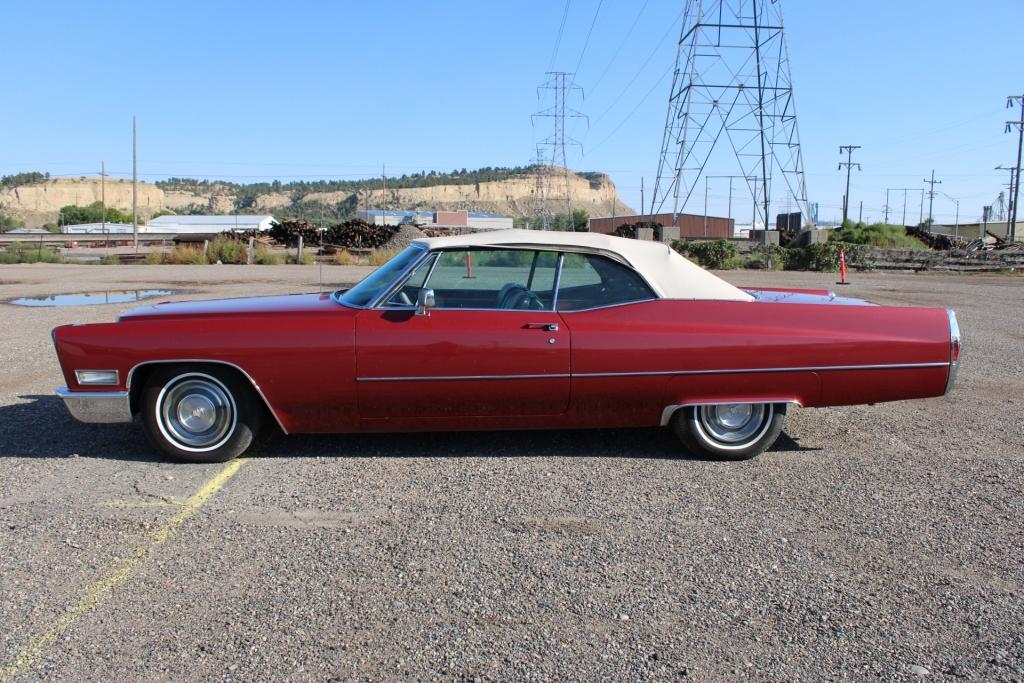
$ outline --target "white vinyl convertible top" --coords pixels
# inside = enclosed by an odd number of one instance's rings
[[[416,239],[416,243],[424,244],[431,249],[450,249],[480,247],[501,247],[549,249],[604,254],[625,262],[639,272],[663,299],[699,299],[753,301],[752,296],[699,267],[677,253],[664,243],[624,238],[594,233],[518,230],[501,230],[445,237]]]

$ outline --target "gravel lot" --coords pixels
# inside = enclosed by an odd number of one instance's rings
[[[959,384],[951,397],[862,407],[792,411],[778,446],[750,463],[716,463],[685,458],[662,430],[275,438],[266,443],[199,506],[195,497],[224,465],[182,465],[155,459],[137,425],[82,425],[72,420],[51,391],[62,383],[48,333],[57,323],[111,320],[131,304],[35,310],[0,304],[5,339],[0,353],[0,536],[0,679],[93,680],[671,679],[718,680],[920,679],[1021,680],[1024,676],[1024,361],[1024,280],[1015,276],[855,275],[844,293],[888,304],[956,307],[966,341]],[[65,292],[161,287],[186,290],[181,299],[318,290],[317,266],[0,266],[0,299]],[[731,272],[724,276],[737,284],[830,287],[836,276],[830,274]],[[369,269],[324,266],[325,287],[357,281]]]

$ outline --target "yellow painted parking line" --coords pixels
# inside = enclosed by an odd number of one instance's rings
[[[78,602],[61,616],[49,630],[31,639],[12,663],[0,666],[0,681],[7,681],[32,669],[38,662],[46,647],[55,641],[75,624],[81,616],[98,606],[114,587],[126,580],[136,571],[152,550],[164,542],[236,473],[245,461],[238,459],[229,463],[183,503],[182,507],[170,518],[147,535],[143,544],[133,550],[130,555],[112,562],[102,577],[87,587]]]

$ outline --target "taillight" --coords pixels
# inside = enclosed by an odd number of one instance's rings
[[[960,339],[952,339],[951,361],[954,363],[958,362],[959,358],[960,348]]]

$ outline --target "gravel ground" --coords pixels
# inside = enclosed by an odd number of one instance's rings
[[[176,523],[191,497],[225,466],[176,464],[154,458],[137,425],[84,425],[73,422],[51,392],[61,382],[48,333],[57,323],[111,320],[128,305],[29,310],[0,304],[5,341],[0,353],[0,531],[0,668],[15,680],[199,680],[582,679],[807,680],[1024,679],[1024,431],[1022,427],[1024,280],[1013,276],[856,275],[843,293],[886,304],[955,306],[966,338],[959,385],[949,398],[861,407],[792,411],[778,446],[750,463],[716,463],[682,457],[670,435],[660,430],[271,438],[191,516]],[[163,287],[188,291],[181,299],[318,290],[318,267],[59,266],[0,266],[0,299],[63,292]],[[723,275],[740,285],[830,287],[833,274],[736,272]],[[357,280],[367,268],[323,267],[325,287]]]

